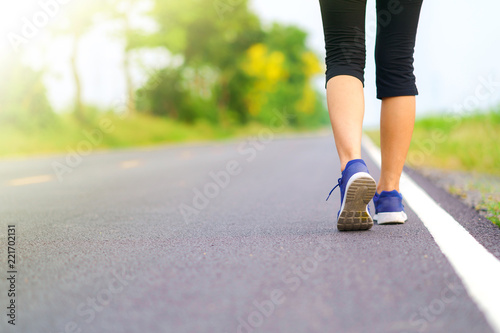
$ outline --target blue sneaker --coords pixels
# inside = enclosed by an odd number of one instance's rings
[[[368,204],[373,197],[376,191],[376,183],[372,176],[369,174],[368,169],[365,163],[362,159],[356,159],[348,162],[341,176],[338,180],[338,184],[332,189],[327,199],[328,199],[335,188],[339,186],[341,193],[341,206],[337,216],[337,227],[339,231],[356,230],[368,230],[374,225],[368,209]]]
[[[402,203],[402,195],[398,191],[395,190],[391,191],[382,191],[380,194],[376,193],[373,199],[376,211],[373,219],[379,224],[404,224],[407,220],[407,216],[404,210],[404,207]]]

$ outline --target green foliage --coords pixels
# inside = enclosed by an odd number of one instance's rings
[[[2,80],[0,84],[0,121],[3,125],[12,126],[16,126],[26,131],[30,131],[45,127],[52,126],[57,119],[46,97],[46,92],[42,80],[43,71],[35,71],[23,65],[18,61],[13,59],[8,59],[10,60],[0,64],[0,71],[2,74]]]
[[[284,52],[286,54],[288,70],[296,72],[293,74],[304,74],[304,72],[300,70],[302,65],[302,60],[301,55],[308,50],[306,46],[306,42],[307,34],[302,30],[294,26],[284,26],[278,23],[274,23],[265,37],[265,43],[269,48],[272,51]]]
[[[267,124],[276,112],[286,110],[291,125],[308,127],[326,123],[328,118],[319,94],[312,88],[311,78],[322,71],[318,58],[307,49],[305,32],[296,27],[274,24],[268,29],[263,29],[257,17],[249,10],[247,1],[240,1],[234,5],[208,0],[191,0],[179,2],[157,0],[152,14],[160,26],[156,39],[159,47],[164,47],[171,53],[182,57],[183,61],[179,67],[165,69],[155,74],[145,86],[139,89],[137,110],[165,116],[191,123],[198,119],[227,126],[255,121]],[[161,82],[152,88],[152,82]]]
[[[57,20],[49,30],[54,39],[64,36],[73,43],[69,60],[75,90],[73,116],[59,116],[54,114],[48,101],[42,78],[45,73],[16,64],[4,63],[5,68],[0,68],[3,75],[0,91],[0,118],[4,139],[7,132],[21,144],[15,148],[22,152],[31,151],[39,137],[40,152],[61,150],[59,144],[43,146],[43,142],[72,142],[78,138],[71,134],[92,127],[96,119],[104,111],[85,104],[82,97],[86,87],[81,79],[78,65],[80,54],[79,41],[98,24],[113,26],[113,35],[123,42],[124,59],[122,67],[126,83],[127,105],[129,116],[139,112],[133,119],[149,120],[197,128],[213,127],[220,136],[231,135],[243,128],[269,125],[279,113],[283,115],[286,126],[306,129],[324,124],[329,119],[321,97],[312,85],[312,79],[323,70],[317,56],[306,47],[306,33],[297,27],[277,24],[264,28],[259,19],[249,8],[249,1],[201,0],[172,1],[154,0],[152,8],[147,9],[147,0],[92,0],[88,3],[68,4],[67,15]],[[134,87],[130,50],[162,48],[178,60],[165,67],[148,74],[148,79],[142,87]],[[135,22],[137,15],[142,15],[156,22],[157,30],[141,30]],[[176,136],[158,135],[158,142],[188,138],[181,135]],[[136,135],[130,136],[139,142],[157,142],[151,137],[143,140]],[[30,132],[22,139],[18,139],[22,131]],[[10,146],[1,146],[0,151],[10,151]],[[119,139],[124,144],[135,144],[131,141]],[[201,135],[204,140],[212,135]],[[170,132],[177,133],[166,126]]]
[[[500,139],[500,106],[488,112],[476,112],[461,116],[446,114],[425,117],[416,121],[407,161],[412,167],[430,167],[448,170],[455,170],[470,171],[488,174],[500,175],[500,151],[498,143]],[[375,142],[379,144],[379,131],[372,131],[367,133]]]
[[[178,68],[167,68],[151,80],[163,82],[153,89],[157,91],[149,91],[150,82],[140,90],[143,94],[139,97],[137,109],[159,115],[166,115],[183,121],[192,122],[196,119],[203,119],[213,123],[222,123],[227,124],[233,120],[243,124],[247,121],[244,98],[244,89],[249,85],[249,80],[239,67],[248,47],[262,39],[263,34],[258,18],[248,10],[247,1],[242,1],[223,17],[219,16],[213,1],[201,0],[192,0],[180,2],[157,0],[152,14],[160,27],[156,38],[157,46],[164,47],[171,53],[182,57],[184,63]],[[157,100],[144,100],[153,98]]]
[[[486,113],[473,113],[460,117],[456,117],[446,114],[416,121],[411,151],[423,151],[424,140],[433,140],[432,150],[425,162],[437,167],[456,170],[473,171],[481,173],[500,174],[500,150],[497,145],[500,140],[500,121],[499,123],[500,108]],[[438,140],[431,139],[437,134],[443,137]]]
[[[147,146],[181,142],[196,142],[208,140],[222,140],[230,138],[254,136],[262,133],[263,125],[255,123],[249,123],[244,126],[222,127],[202,120],[198,120],[191,124],[187,124],[164,117],[159,117],[142,114],[126,117],[121,117],[112,112],[106,113],[96,112],[92,107],[88,107],[87,120],[84,125],[71,114],[64,114],[57,117],[57,122],[50,126],[28,131],[18,126],[3,124],[0,133],[0,157],[26,156],[39,154],[56,153],[66,153],[70,149],[74,149],[83,141],[89,140],[85,132],[99,130],[101,120],[105,119],[112,123],[112,130],[108,133],[103,133],[102,140],[97,144],[92,143],[92,150],[97,150],[128,147]],[[283,127],[275,134],[296,132],[296,128],[288,127]]]
[[[248,10],[248,0],[241,0],[221,17],[216,9],[216,2],[209,0],[166,1],[156,0],[152,15],[160,26],[158,33],[163,39],[160,44],[168,49],[173,53],[182,55],[186,65],[195,67],[205,64],[213,66],[220,69],[229,68],[238,61],[238,56],[251,45],[263,38],[259,20],[254,14]]]
[[[490,221],[500,227],[500,201],[493,199],[485,199],[484,202],[479,208],[487,211],[486,216]]]
[[[200,97],[192,95],[188,89],[184,86],[186,81],[184,77],[182,68],[166,68],[153,74],[145,86],[138,90],[137,106],[138,110],[147,110],[152,114],[158,116],[166,116],[173,119],[189,123],[193,123],[198,118],[203,118],[203,114],[196,114],[197,110],[194,106],[195,100]]]

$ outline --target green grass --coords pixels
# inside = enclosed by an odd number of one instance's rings
[[[461,118],[446,116],[430,116],[416,121],[412,141],[408,155],[407,162],[411,167],[431,167],[449,170],[471,171],[488,174],[500,175],[500,110],[481,114],[477,113]],[[378,131],[368,131],[367,133],[376,144],[380,143]]]
[[[486,113],[475,113],[460,117],[449,115],[435,115],[416,120],[411,144],[407,159],[407,164],[415,169],[426,167],[447,170],[465,171],[480,174],[500,175],[500,108]],[[500,226],[500,203],[497,197],[485,197],[481,206],[476,208],[487,210],[487,217],[493,222]],[[367,135],[373,140],[375,144],[380,145],[379,131],[367,131]]]
[[[484,210],[486,211],[486,217],[492,222],[500,227],[500,201],[492,199],[488,200],[489,199],[484,199],[483,198],[484,202],[476,208]]]
[[[218,126],[204,122],[200,122],[190,125],[163,118],[139,114],[134,116],[122,118],[114,114],[96,114],[83,125],[67,114],[58,116],[51,125],[45,128],[27,125],[22,128],[2,124],[0,131],[0,157],[4,158],[50,154],[55,153],[65,153],[69,150],[75,150],[84,142],[90,142],[92,150],[132,147],[151,146],[171,143],[209,141],[258,135],[266,126],[258,123],[251,123],[244,126]],[[309,129],[300,129],[285,127],[274,134],[306,131]],[[109,130],[105,131],[99,123],[105,119],[109,124]],[[91,142],[85,133],[93,132],[97,139]]]

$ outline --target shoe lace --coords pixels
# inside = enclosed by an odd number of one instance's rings
[[[340,186],[341,180],[343,178],[339,178],[338,180],[338,184],[334,186],[332,190],[330,192],[327,198],[326,199],[327,202],[329,198],[335,189]]]

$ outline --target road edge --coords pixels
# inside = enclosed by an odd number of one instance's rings
[[[483,246],[457,221],[419,186],[413,180],[407,173],[403,171],[400,184],[401,192],[404,193],[405,201],[420,219],[428,230],[436,243],[462,281],[469,295],[483,313],[494,331],[500,333],[500,284],[495,280],[500,274],[500,261]],[[379,148],[375,146],[371,139],[364,134],[362,144],[364,149],[380,169],[381,166],[381,157]]]

